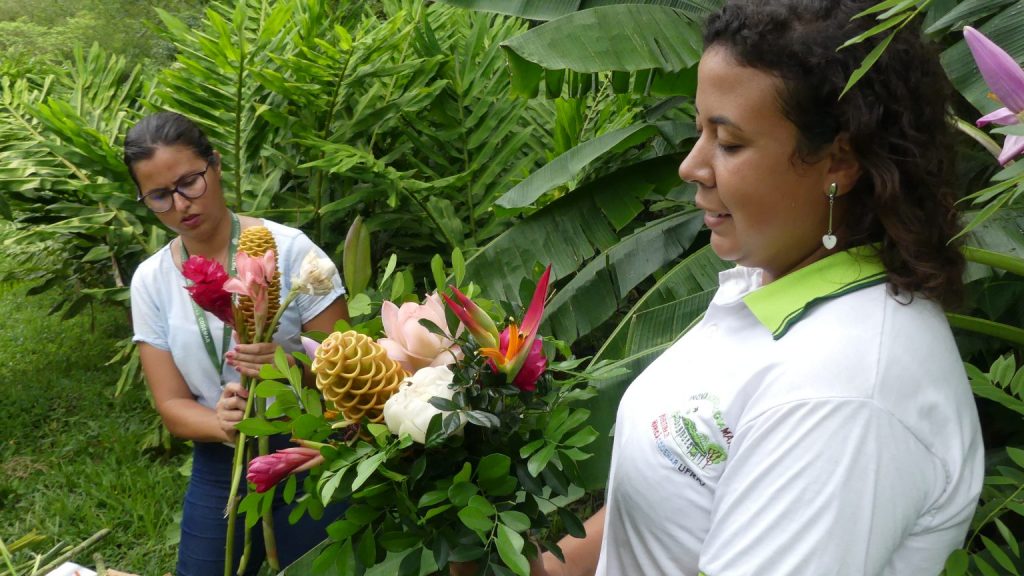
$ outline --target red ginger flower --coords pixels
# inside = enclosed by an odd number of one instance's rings
[[[272,454],[257,457],[250,461],[246,478],[250,482],[256,484],[256,492],[261,493],[265,492],[289,475],[311,469],[324,461],[323,457],[317,449],[302,447],[293,447],[280,450]]]
[[[193,283],[186,288],[194,302],[202,309],[212,313],[226,324],[233,325],[232,298],[230,293],[225,290],[223,286],[229,278],[223,266],[215,260],[197,256],[191,256],[182,264],[182,274]]]

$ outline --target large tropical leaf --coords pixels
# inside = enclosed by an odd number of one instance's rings
[[[669,6],[684,12],[693,17],[702,19],[722,6],[724,0],[436,0],[440,2],[465,9],[484,11],[516,16],[533,20],[550,20],[564,16],[577,11],[601,6],[629,4]]]
[[[657,133],[657,129],[651,124],[638,123],[631,126],[610,132],[588,141],[566,152],[536,171],[498,198],[496,204],[506,208],[520,208],[531,205],[543,194],[555,188],[566,184],[579,175],[583,169],[606,153],[615,149],[634,146],[647,140]]]
[[[1024,235],[1021,231],[1024,227],[1024,208],[1018,207],[1008,207],[995,214],[984,223],[973,230],[966,238],[966,242],[970,246],[1002,254],[1019,259],[1024,259]],[[965,220],[971,219],[974,213],[970,212],[964,215]]]
[[[667,94],[692,93],[695,80],[695,65],[701,54],[702,45],[699,23],[682,12],[665,6],[617,5],[576,12],[544,24],[505,42],[514,88],[519,93],[531,96],[536,95],[542,82],[561,86],[566,70],[580,74],[590,74],[609,71],[620,73],[613,77],[613,84],[629,90],[629,74],[633,74],[632,91]]]
[[[659,279],[655,285],[645,292],[618,325],[595,356],[594,361],[619,359],[637,353],[646,342],[651,347],[673,341],[685,326],[689,319],[682,319],[683,325],[676,323],[658,326],[648,331],[644,339],[639,338],[640,333],[635,319],[668,304],[683,301],[699,295],[709,298],[708,294],[718,287],[718,273],[732,266],[716,256],[709,245],[705,245],[682,260]],[[644,323],[651,322],[649,317]],[[666,312],[663,317],[670,317]]]
[[[571,343],[588,334],[609,319],[625,303],[630,292],[655,272],[670,264],[690,247],[703,223],[703,212],[694,210],[680,212],[649,223],[599,255],[576,274],[551,301],[547,309],[547,322],[556,338]]]
[[[535,268],[551,263],[555,278],[572,277],[554,298],[548,308],[547,319],[551,332],[559,338],[571,342],[600,325],[622,306],[627,294],[653,272],[685,252],[699,226],[698,218],[691,214],[677,214],[652,222],[633,231],[627,225],[645,210],[643,200],[650,195],[664,194],[679,184],[676,170],[678,157],[673,154],[627,166],[583,185],[532,214],[499,236],[467,261],[467,277],[477,283],[490,298],[520,303],[519,279],[533,276]]]
[[[983,19],[1003,9],[1006,5],[1011,4],[1017,0],[966,0],[958,3],[936,19],[926,28],[926,32],[930,34],[951,28],[958,29]]]

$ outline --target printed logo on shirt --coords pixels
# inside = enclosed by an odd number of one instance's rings
[[[733,433],[726,423],[720,411],[718,398],[708,393],[702,393],[690,397],[683,409],[659,415],[651,424],[651,431],[659,451],[676,470],[704,486],[707,473],[711,467],[723,464],[728,458],[727,452],[733,437]]]

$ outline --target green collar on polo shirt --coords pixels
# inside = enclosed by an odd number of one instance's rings
[[[794,325],[798,322],[809,309],[822,302],[870,286],[886,282],[886,271],[878,256],[876,246],[859,246],[829,256],[774,281],[744,296],[743,300],[759,321],[770,330],[774,339],[778,340]]]

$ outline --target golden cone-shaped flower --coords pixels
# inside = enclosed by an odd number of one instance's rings
[[[364,418],[377,424],[383,421],[383,405],[398,390],[399,384],[408,376],[401,365],[389,358],[385,350],[370,337],[353,331],[334,332],[321,343],[310,368],[315,373],[317,386],[349,422],[359,422]]]
[[[241,232],[238,249],[252,257],[262,257],[268,250],[274,250],[276,257],[281,257],[271,232],[265,226],[255,226],[246,229]],[[280,306],[280,295],[281,291],[280,272],[278,268],[269,283],[268,288],[268,299],[267,322],[276,315]],[[255,331],[254,306],[252,300],[246,296],[239,296],[239,308],[245,321],[250,338],[254,337]]]

